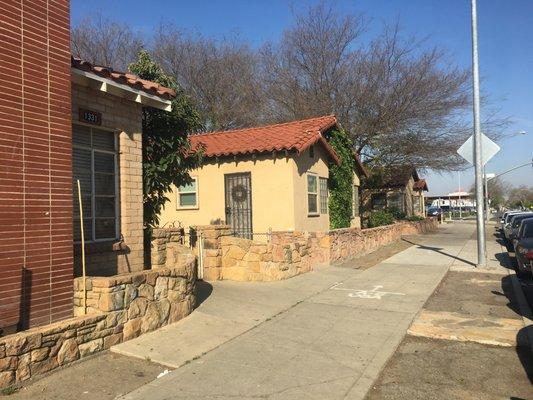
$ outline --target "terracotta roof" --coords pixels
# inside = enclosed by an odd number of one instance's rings
[[[416,190],[419,190],[428,191],[428,187],[427,183],[425,179],[421,179],[419,180],[414,182],[414,186],[412,187]]]
[[[406,186],[412,176],[416,184],[420,179],[416,170],[413,166],[399,165],[395,166],[390,166],[385,170],[383,183],[378,187],[383,188],[402,188]]]
[[[135,89],[144,91],[146,93],[158,96],[164,99],[170,100],[176,96],[175,90],[163,86],[151,81],[145,80],[138,77],[137,75],[129,73],[116,71],[109,67],[96,65],[90,63],[75,57],[71,55],[71,67],[82,71],[89,72],[104,78],[110,79],[118,83],[127,85]]]
[[[195,150],[204,145],[204,156],[209,157],[217,157],[279,151],[295,151],[299,154],[307,149],[312,145],[319,142],[334,162],[338,164],[340,160],[332,147],[328,144],[323,135],[327,130],[337,125],[337,121],[334,115],[272,125],[237,130],[216,132],[190,136],[191,146]]]

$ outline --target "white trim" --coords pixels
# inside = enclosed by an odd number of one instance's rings
[[[176,210],[195,210],[199,209],[199,186],[198,177],[196,176],[191,176],[191,178],[196,184],[196,189],[194,190],[185,191],[181,192],[179,187],[176,188]],[[181,206],[180,203],[180,194],[190,194],[193,193],[196,195],[196,204],[191,206]]]
[[[320,207],[319,200],[320,202],[319,194],[320,190],[319,185],[319,178],[318,174],[310,172],[309,171],[306,175],[306,179],[307,207],[307,213],[308,217],[313,217],[320,216]],[[312,212],[309,208],[309,194],[317,196],[316,197],[316,211]],[[309,189],[309,184],[308,177],[311,176],[315,177],[316,181],[316,192],[310,192]]]
[[[76,83],[86,86],[88,86],[90,82],[93,82],[93,86],[100,91],[128,99],[141,104],[166,111],[171,111],[171,101],[162,98],[156,95],[153,95],[146,92],[134,89],[127,85],[119,83],[107,78],[101,77],[93,73],[85,71],[75,68],[71,68],[72,80]]]
[[[118,133],[114,130],[92,126],[88,126],[90,129],[91,141],[91,145],[89,146],[72,143],[72,148],[78,148],[90,151],[91,157],[91,218],[90,216],[91,226],[91,237],[85,241],[88,243],[94,243],[118,240],[120,236],[120,221],[121,217],[120,206],[120,186],[119,181],[120,177],[119,164],[119,152]],[[115,191],[114,196],[98,196],[101,197],[114,197],[115,201],[115,237],[95,239],[96,219],[113,219],[110,217],[96,217],[95,184],[94,154],[95,152],[113,155],[115,173],[114,171]],[[92,142],[92,129],[96,129],[108,132],[114,136],[114,151],[95,149]],[[85,125],[76,123],[72,123],[72,126],[78,125],[87,126]],[[78,241],[74,241],[74,243],[81,243]],[[85,220],[90,219],[86,217],[85,216]]]

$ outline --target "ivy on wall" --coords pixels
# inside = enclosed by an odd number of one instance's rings
[[[328,135],[329,142],[339,157],[341,161],[340,165],[331,164],[329,168],[329,190],[330,194],[329,201],[330,229],[344,228],[349,227],[351,222],[352,214],[353,184],[354,163],[355,163],[353,152],[353,142],[345,132],[341,130],[332,130]]]

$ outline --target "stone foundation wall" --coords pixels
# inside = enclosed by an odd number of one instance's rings
[[[184,232],[183,228],[155,228],[152,232],[152,236],[150,254],[150,265],[152,269],[165,268],[169,268],[187,261],[192,255],[192,250],[184,245]]]
[[[420,221],[404,221],[389,225],[366,229],[352,229],[354,228],[332,230],[327,233],[330,239],[330,248],[329,261],[332,263],[344,261],[362,256],[377,250],[381,247],[400,240],[402,236],[427,233],[437,230],[439,222],[435,219],[427,219]]]
[[[154,270],[148,270],[108,277],[86,277],[87,299],[87,315],[84,315],[83,298],[83,279],[78,277],[74,281],[74,313],[79,316],[48,325],[0,338],[0,388],[8,387],[95,353],[117,344],[181,319],[190,313],[195,306],[196,258],[193,254],[185,255],[187,248],[178,249],[172,245],[181,257],[171,268],[162,266]],[[164,265],[169,265],[170,261],[168,257]]]
[[[221,259],[220,278],[237,281],[275,281],[289,278],[311,270],[312,259],[311,244],[308,234],[300,233],[293,234],[273,234],[270,243],[256,242],[246,239],[228,236],[221,237],[221,249],[222,255]]]
[[[405,235],[425,233],[436,230],[438,225],[436,220],[429,219],[424,221],[408,222],[401,222],[391,225],[368,229],[348,228],[322,232],[273,232],[268,243],[234,237],[229,235],[229,231],[222,227],[213,232],[204,251],[204,279],[209,280],[224,279],[238,281],[273,281],[285,279],[310,271],[316,266],[341,262],[367,254],[398,240]]]

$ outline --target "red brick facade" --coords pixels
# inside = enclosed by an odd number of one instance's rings
[[[71,118],[69,0],[3,0],[0,18],[0,187],[0,328],[18,324],[19,329],[48,323],[72,315],[72,205]]]

